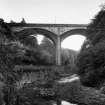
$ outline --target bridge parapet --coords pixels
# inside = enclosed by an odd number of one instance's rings
[[[86,29],[87,28],[87,24],[28,24],[14,23],[8,23],[10,26],[13,32],[17,32],[21,31],[25,29],[30,29],[35,28],[44,29],[49,31],[57,35],[60,35],[68,31],[75,29]]]

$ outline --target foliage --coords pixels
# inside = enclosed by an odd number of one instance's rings
[[[11,30],[8,30],[7,27],[6,23],[3,22],[1,25],[0,36],[0,69],[1,79],[2,81],[5,85],[3,89],[4,96],[4,100],[6,103],[6,105],[12,105],[16,104],[14,103],[16,99],[18,94],[15,84],[17,81],[21,80],[23,74],[19,72],[15,72],[17,71],[14,69],[16,65],[49,65],[48,56],[44,54],[43,53],[39,48],[38,50],[38,46],[36,40],[36,39],[30,36],[24,37],[26,39],[19,38],[12,33]],[[14,36],[11,35],[13,34]]]
[[[62,49],[61,52],[62,52],[61,57],[62,55],[62,65],[64,65],[68,66],[68,65],[72,67],[75,66],[75,61],[78,54],[78,52],[68,49]]]
[[[100,93],[100,91],[93,88],[87,87],[86,87],[82,85],[81,84],[79,80],[75,80],[71,82],[62,83],[58,84],[58,90],[57,94],[58,93],[61,100],[64,100],[71,103],[79,105],[104,105],[105,101],[105,95]]]
[[[52,87],[53,85],[47,87],[47,84],[44,84],[40,85],[42,84],[37,84],[36,81],[32,83],[30,83],[24,84],[23,88],[20,88],[18,91],[19,102],[22,103],[20,105],[29,102],[27,103],[34,105],[32,104],[39,105],[44,105],[42,104],[46,105],[46,103],[52,104],[49,102],[49,101],[53,99],[55,99],[55,89]],[[41,102],[38,100],[43,100]],[[50,83],[51,85],[51,80]],[[49,83],[48,84],[49,86]]]
[[[49,59],[50,57],[49,62],[51,62],[54,66],[56,61],[55,62],[56,57],[55,59],[56,55],[56,50],[54,44],[51,40],[46,37],[44,37],[44,40],[43,38],[41,45],[40,43],[40,48],[44,54],[45,56],[45,52],[48,56],[49,54]]]
[[[103,9],[100,11],[99,12],[88,26],[87,29],[87,35],[88,37],[91,41],[93,45],[99,42],[100,41],[105,40],[105,28],[104,30],[105,26],[105,10]]]
[[[77,61],[78,73],[80,76],[81,81],[83,85],[97,88],[101,88],[99,87],[104,83],[105,79],[104,72],[105,74],[105,28],[104,30],[105,24],[105,10],[102,9],[88,26],[87,31],[88,40],[85,42],[80,53],[79,54],[77,58],[78,58]]]
[[[85,50],[79,54],[78,59],[77,65],[79,69],[79,70],[78,74],[80,75],[82,83],[85,85],[95,87],[99,87],[101,83],[102,84],[104,82],[105,78],[104,74],[105,70],[104,71],[105,61],[104,63],[105,59],[105,52],[104,54],[105,50],[105,42],[101,43],[103,42],[97,44],[93,47],[91,47],[86,50]]]

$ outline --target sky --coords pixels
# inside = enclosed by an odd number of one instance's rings
[[[91,22],[91,21],[101,8],[101,6],[104,2],[105,4],[105,0],[0,0],[0,18],[3,18],[5,22],[10,22],[10,20],[12,20],[16,22],[20,22],[23,17],[27,23],[43,23],[60,24],[87,24]],[[62,42],[62,47],[64,48],[68,48],[78,51],[76,50],[80,50],[81,46],[83,43],[85,39],[84,37],[80,37],[76,36],[77,37],[73,38],[70,37],[64,40],[63,44]]]
[[[3,18],[6,22],[10,22],[8,21],[13,20],[17,22],[20,22],[22,18],[25,18],[26,22],[33,23],[58,23],[75,24],[86,24],[90,22],[90,21],[94,16],[100,9],[100,5],[105,2],[105,0],[0,0],[0,17]]]
[[[80,50],[82,45],[83,45],[83,43],[86,38],[87,37],[85,37],[81,35],[72,35],[74,36],[70,36],[63,41],[61,45],[62,48],[68,49],[68,48],[73,50],[78,51]]]

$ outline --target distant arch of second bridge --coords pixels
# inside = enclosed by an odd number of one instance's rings
[[[68,31],[62,34],[61,37],[61,41],[62,41],[66,38],[72,35],[82,35],[86,37],[87,37],[86,33],[86,29],[74,29],[69,31]]]
[[[40,34],[47,37],[52,40],[55,45],[56,45],[57,39],[57,35],[52,32],[49,31],[44,29],[38,28],[32,28],[28,29],[24,29],[16,33],[16,35],[17,35],[21,38],[25,36],[27,36],[35,34]]]

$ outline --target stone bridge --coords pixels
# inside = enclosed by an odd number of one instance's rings
[[[71,35],[75,35],[77,34],[81,35],[86,36],[86,34],[87,24],[40,24],[36,23],[38,24],[24,23],[7,23],[10,27],[12,31],[20,35],[29,35],[40,34],[45,36],[51,39],[55,45],[56,47],[56,63],[57,65],[61,65],[61,42],[66,38]]]

